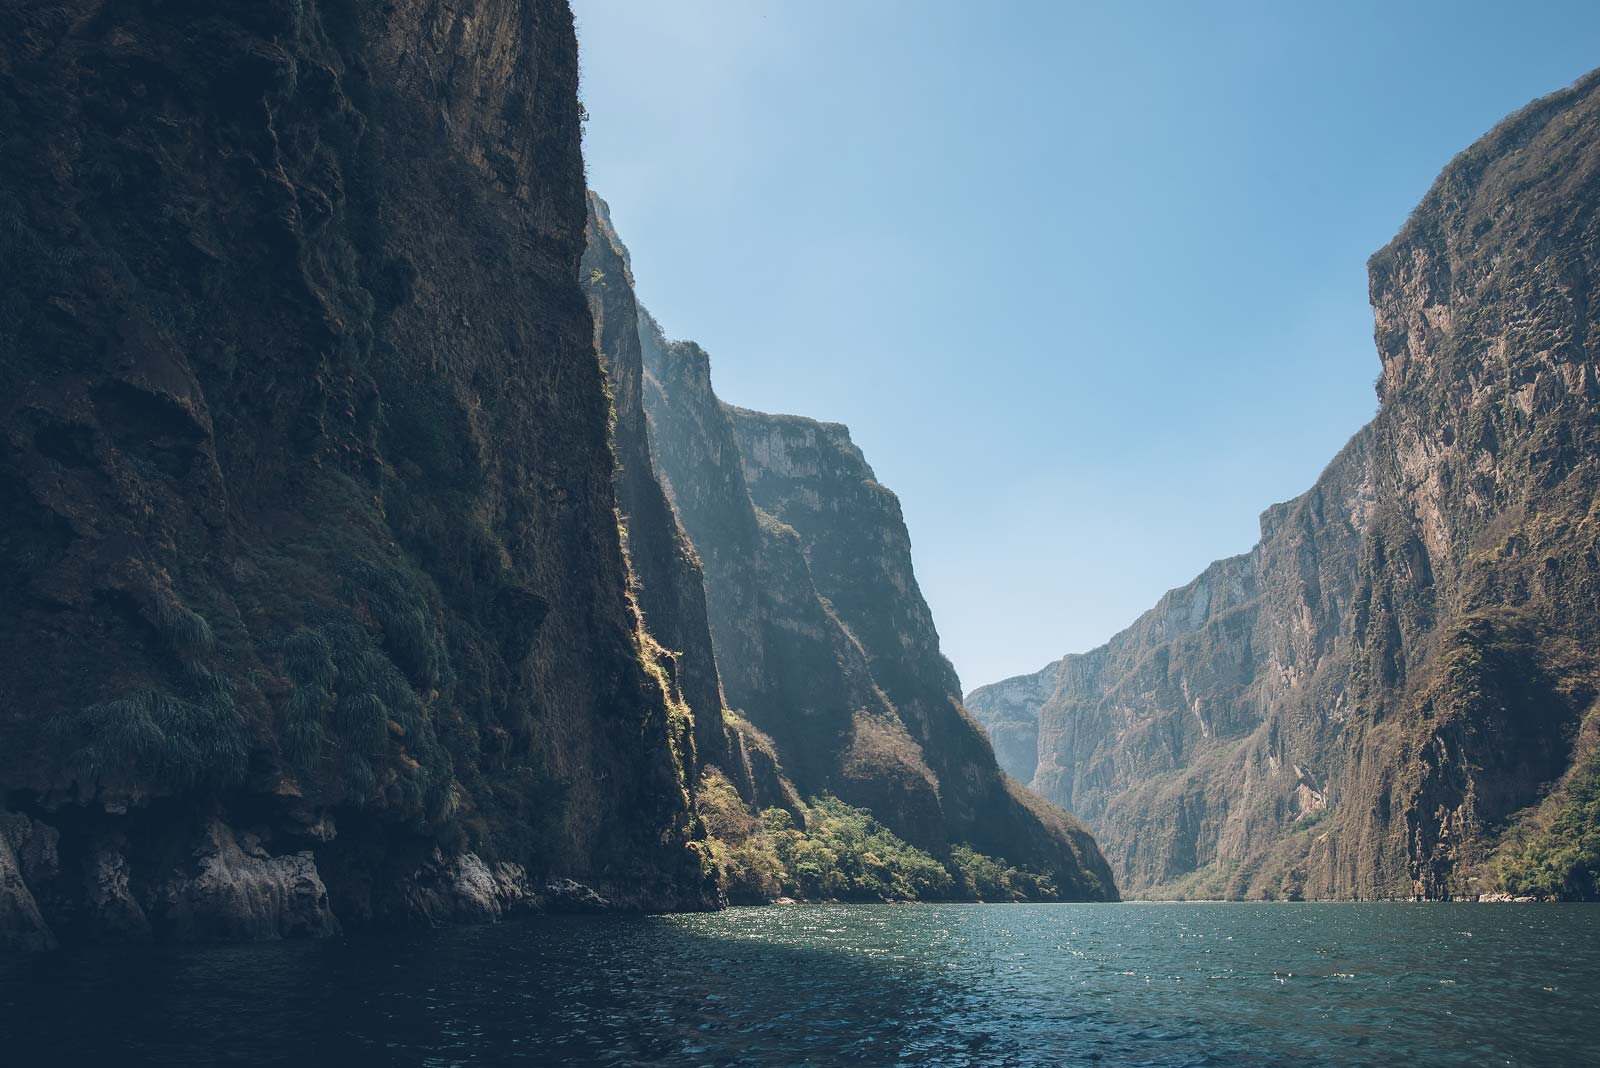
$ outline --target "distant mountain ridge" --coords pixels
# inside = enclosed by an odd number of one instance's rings
[[[1515,113],[1447,166],[1399,235],[1368,264],[1380,361],[1379,414],[1349,442],[1305,495],[1263,512],[1261,541],[1249,553],[1214,564],[1098,649],[971,692],[966,704],[989,729],[1004,766],[1090,823],[1127,892],[1146,895],[1345,898],[1596,895],[1600,855],[1595,699],[1600,689],[1600,531],[1594,498],[1600,471],[1600,414],[1593,288],[1600,249],[1600,73]]]

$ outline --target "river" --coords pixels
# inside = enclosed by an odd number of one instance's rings
[[[805,905],[658,917],[537,918],[490,927],[261,945],[74,950],[0,963],[0,1062],[14,1065],[190,1065],[891,1066],[1395,1066],[1571,1066],[1600,1064],[1600,907],[1575,905],[1341,904]]]

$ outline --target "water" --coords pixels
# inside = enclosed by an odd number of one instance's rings
[[[20,1068],[37,1064],[261,1065],[820,1066],[1274,1065],[1559,1066],[1600,1065],[1600,906],[1282,904],[1278,905],[807,906],[736,909],[710,916],[546,919],[406,936],[244,946],[75,951],[0,964],[0,1063]]]

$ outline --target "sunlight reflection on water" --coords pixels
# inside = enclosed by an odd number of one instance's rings
[[[1592,1065],[1592,1023],[1600,1017],[1600,910],[1582,906],[1312,905],[795,906],[664,917],[548,919],[395,938],[243,946],[78,951],[0,965],[0,1047],[9,1063],[215,1064],[618,1065],[834,1066],[1257,1065]]]

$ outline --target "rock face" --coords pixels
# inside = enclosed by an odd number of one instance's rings
[[[322,937],[339,930],[311,850],[273,855],[254,835],[237,836],[226,824],[214,819],[207,823],[188,870],[179,869],[156,894],[163,920],[179,940],[256,941],[298,936]]]
[[[1600,459],[1594,302],[1590,298],[1600,252],[1600,74],[1514,114],[1447,167],[1400,234],[1369,263],[1378,352],[1380,413],[1349,442],[1306,495],[1263,513],[1261,542],[1248,554],[1216,563],[1100,648],[970,693],[967,704],[989,725],[1010,768],[1092,825],[1125,889],[1151,895],[1354,898],[1472,896],[1514,876],[1523,839],[1579,821],[1595,756],[1594,701],[1600,690],[1600,537],[1595,498]],[[1551,892],[1589,897],[1594,883],[1574,860],[1572,877]],[[1036,731],[1034,753],[1014,743]]]
[[[939,651],[937,634],[912,572],[908,537],[895,496],[879,484],[843,426],[724,407],[712,391],[707,354],[691,342],[668,341],[650,315],[640,311],[638,323],[644,367],[644,400],[653,458],[703,568],[710,633],[726,702],[770,739],[783,776],[803,796],[833,795],[871,812],[902,839],[939,857],[958,844],[1049,874],[1065,898],[1114,899],[1116,888],[1093,840],[1069,815],[1041,802],[1000,773],[983,735],[962,707],[955,673]],[[773,757],[746,745],[758,764]],[[772,781],[774,769],[748,777]]]
[[[0,10],[0,515],[0,648],[0,806],[58,844],[55,870],[30,875],[14,841],[0,852],[0,927],[12,945],[66,937],[269,937],[413,917],[421,883],[491,899],[476,869],[592,884],[614,905],[652,908],[713,906],[718,896],[698,848],[680,702],[631,601],[616,500],[639,526],[671,519],[632,478],[642,427],[620,426],[613,457],[607,389],[579,276],[586,218],[572,15],[559,0],[354,5],[278,0],[133,6],[69,0]],[[705,650],[683,652],[678,689],[718,711]],[[691,634],[694,589],[677,609]]]
[[[1038,717],[1040,709],[1054,693],[1063,661],[1057,661],[1030,675],[1017,676],[978,688],[966,697],[966,704],[988,734],[998,762],[1005,772],[1023,783],[1031,783],[1038,768]]]
[[[721,686],[707,618],[704,578],[700,564],[657,477],[651,453],[644,403],[644,374],[636,304],[627,250],[615,233],[605,201],[590,192],[587,247],[580,267],[595,326],[595,347],[605,367],[615,415],[614,446],[617,456],[616,493],[637,604],[649,634],[670,652],[660,657],[670,670],[671,683],[693,714],[695,750],[699,760],[722,764],[728,753]]]
[[[24,950],[40,950],[52,948],[56,945],[55,937],[46,923],[30,888],[22,873],[22,867],[6,834],[0,833],[0,947]]]

